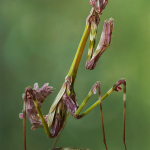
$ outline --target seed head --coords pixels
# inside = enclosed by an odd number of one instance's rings
[[[53,88],[53,87],[48,86],[48,83],[44,84],[41,88],[38,88],[38,83],[36,83],[35,82],[33,90],[31,87],[27,87],[25,90],[25,92],[22,96],[23,99],[26,100],[26,116],[30,121],[33,126],[32,125],[32,130],[34,130],[38,127],[42,127],[43,126],[41,120],[39,116],[36,108],[33,101],[36,100],[37,100],[39,106],[41,109],[42,104],[49,94],[50,94],[54,91]],[[22,120],[23,118],[23,113],[21,113],[20,112],[19,116]],[[47,116],[48,115],[44,116],[44,117],[47,122]]]

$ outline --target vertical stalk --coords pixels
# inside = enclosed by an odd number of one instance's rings
[[[26,150],[26,99],[24,100],[23,111],[23,126],[24,140],[24,150]]]

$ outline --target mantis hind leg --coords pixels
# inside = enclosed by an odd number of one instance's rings
[[[100,82],[97,81],[93,86],[91,90],[90,91],[87,96],[79,107],[77,111],[75,112],[74,117],[78,119],[82,118],[83,117],[82,113],[80,116],[79,114],[82,110],[85,105],[89,99],[93,94],[96,94],[96,90],[97,88],[99,100],[100,106],[101,122],[102,124],[103,137],[103,141],[105,145],[106,150],[108,150],[106,143],[106,141],[104,127],[103,115],[102,110],[101,96],[100,87]]]
[[[98,82],[95,83],[90,91],[87,96],[77,110],[74,114],[74,117],[78,119],[79,119],[85,116],[86,115],[98,105],[100,105],[101,120],[102,124],[103,138],[103,139],[106,149],[107,150],[106,140],[105,136],[104,125],[103,119],[102,106],[102,101],[114,91],[120,92],[122,89],[120,85],[124,84],[123,85],[123,141],[125,149],[126,150],[127,150],[125,142],[125,125],[126,109],[126,83],[125,79],[122,79],[117,82],[116,83],[102,98],[101,96],[100,87],[100,83]],[[89,99],[92,95],[92,94],[96,94],[96,87],[98,90],[99,100],[98,100],[90,107],[84,112],[80,115],[80,113]]]

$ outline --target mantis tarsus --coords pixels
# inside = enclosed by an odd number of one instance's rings
[[[48,95],[53,92],[53,88],[48,86],[46,83],[42,88],[38,88],[37,82],[34,86],[34,89],[27,87],[23,95],[24,103],[23,113],[20,114],[20,118],[23,118],[24,132],[24,149],[26,150],[26,134],[25,130],[26,126],[26,116],[30,120],[33,125],[32,129],[34,130],[38,127],[44,127],[46,133],[48,137],[53,138],[57,136],[57,140],[65,125],[67,117],[70,111],[72,116],[78,119],[82,118],[98,105],[100,104],[100,110],[102,126],[103,135],[103,139],[106,149],[108,149],[106,143],[104,128],[103,116],[102,109],[102,101],[114,91],[120,92],[123,89],[119,86],[122,84],[124,85],[123,94],[124,109],[123,114],[123,141],[126,150],[125,137],[125,125],[126,103],[126,81],[123,79],[119,80],[103,97],[101,97],[100,86],[100,82],[97,81],[93,86],[86,97],[83,101],[80,106],[78,106],[76,96],[74,89],[74,85],[77,73],[78,68],[86,42],[90,34],[90,42],[87,61],[86,64],[86,68],[91,70],[95,68],[99,58],[105,50],[109,47],[114,23],[114,20],[111,18],[108,22],[107,19],[104,23],[103,30],[101,36],[100,41],[94,53],[94,51],[96,40],[96,36],[99,23],[100,19],[100,15],[105,7],[108,1],[104,1],[103,5],[101,0],[99,0],[99,8],[97,4],[97,0],[94,4],[94,0],[89,1],[93,7],[86,21],[86,26],[81,40],[74,59],[70,69],[67,75],[60,91],[56,97],[49,111],[48,115],[44,116],[41,111],[40,108],[43,102]],[[96,94],[96,88],[98,92],[98,100],[90,107],[86,111],[81,114],[80,113],[88,101],[92,94]],[[51,126],[51,131],[48,130]],[[54,144],[53,148],[56,145]],[[69,110],[69,112],[66,111]]]

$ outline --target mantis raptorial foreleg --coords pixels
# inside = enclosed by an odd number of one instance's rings
[[[95,51],[94,53],[94,51],[96,40],[96,36],[98,25],[94,22],[91,23],[91,28],[90,39],[90,43],[89,48],[88,55],[86,63],[86,68],[92,70],[96,67],[98,61],[103,52],[109,47],[111,40],[112,33],[114,22],[114,21],[111,17],[109,21],[106,20],[104,23],[103,29],[99,43]]]
[[[89,16],[87,17],[86,22],[86,26],[81,40],[79,45],[74,59],[70,69],[68,73],[67,77],[72,77],[72,85],[73,87],[76,78],[77,72],[79,65],[84,49],[86,43],[89,35],[90,35],[90,42],[89,46],[88,55],[86,63],[86,68],[92,70],[96,67],[98,61],[103,52],[108,48],[111,42],[112,30],[113,30],[114,22],[114,21],[111,17],[109,20],[105,20],[103,27],[103,29],[99,43],[94,53],[94,50],[96,42],[96,37],[99,23],[100,19],[100,14],[97,13],[93,7],[92,9]]]

